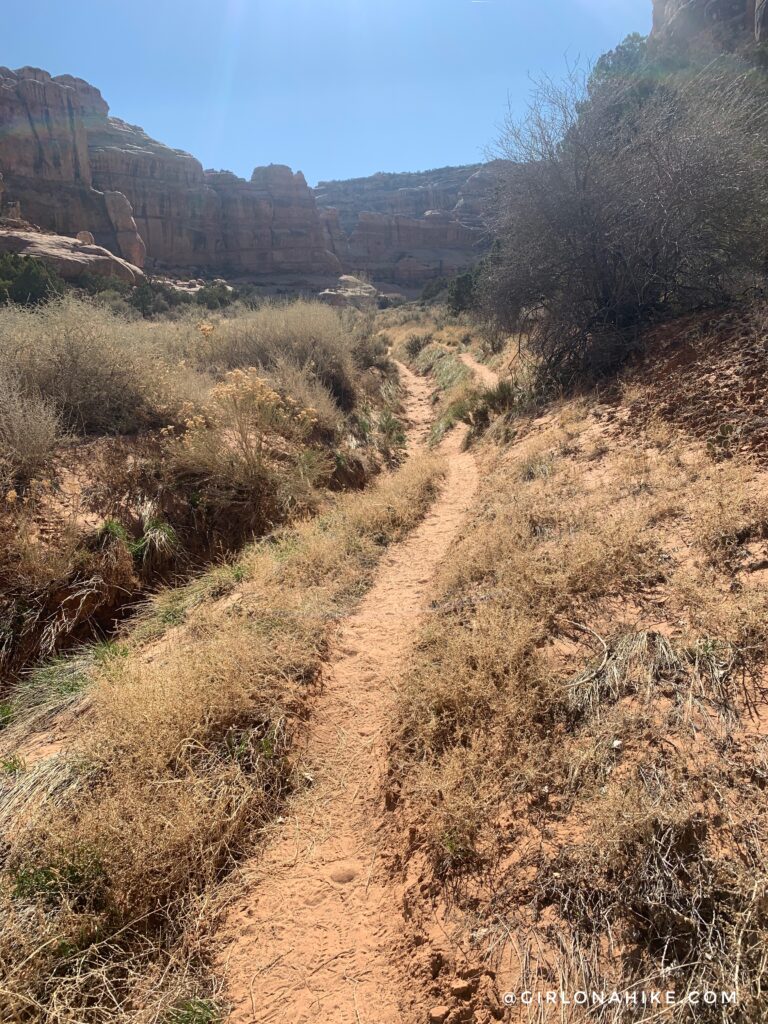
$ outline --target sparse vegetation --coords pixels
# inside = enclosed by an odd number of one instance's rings
[[[585,403],[568,405],[529,428],[519,419],[515,441],[485,455],[487,475],[473,524],[443,567],[431,615],[421,635],[402,693],[400,727],[392,769],[407,796],[403,828],[409,830],[411,848],[428,856],[435,878],[452,893],[475,958],[501,973],[509,989],[618,990],[665,988],[679,994],[672,1020],[689,1020],[685,994],[695,990],[740,991],[739,1008],[717,1006],[705,1020],[758,1021],[768,965],[763,954],[767,928],[758,900],[768,881],[763,860],[768,810],[762,790],[762,747],[748,751],[765,699],[762,675],[768,651],[766,586],[743,586],[743,545],[764,534],[760,474],[739,458],[713,464],[702,445],[693,454],[682,436],[656,430],[622,440],[587,418]]]
[[[215,559],[293,517],[317,509],[326,490],[360,485],[384,463],[394,465],[403,450],[397,396],[385,351],[365,315],[340,313],[312,302],[264,306],[225,318],[190,316],[159,322],[130,319],[70,294],[36,307],[0,308],[0,518],[8,540],[0,564],[0,663],[7,672],[54,653],[73,640],[86,640],[94,630],[113,630],[120,608],[172,572],[187,572],[202,559]],[[367,409],[383,429],[360,433],[359,411]]]
[[[216,1019],[216,1005],[200,978],[199,909],[253,834],[271,818],[298,780],[292,775],[291,743],[327,644],[329,624],[352,607],[367,586],[380,554],[424,516],[439,483],[440,466],[428,457],[413,461],[365,494],[342,496],[323,514],[251,547],[234,567],[217,571],[188,588],[168,592],[182,612],[168,621],[169,602],[162,597],[148,607],[144,625],[123,651],[64,661],[37,677],[10,724],[19,733],[40,716],[36,699],[50,715],[53,701],[87,701],[87,723],[61,756],[0,776],[5,792],[2,826],[4,872],[1,887],[0,959],[5,977],[0,1003],[3,1019],[53,1021],[86,1015],[90,1021],[141,1020],[207,1021]],[[141,641],[171,628],[182,630],[159,659],[147,659]],[[228,603],[209,599],[236,592]]]
[[[768,515],[766,509],[768,310],[764,299],[768,225],[766,76],[735,53],[708,62],[656,34],[630,37],[585,74],[537,84],[526,119],[506,123],[499,145],[492,242],[473,271],[428,282],[414,304],[380,295],[377,314],[306,301],[262,301],[263,286],[145,279],[138,287],[88,276],[69,289],[42,262],[0,256],[0,854],[0,1021],[12,1024],[223,1024],[241,996],[215,977],[216,931],[245,871],[234,871],[305,793],[290,829],[311,851],[309,874],[354,846],[355,865],[336,865],[342,911],[359,928],[354,900],[374,882],[376,900],[396,921],[371,918],[307,972],[283,963],[307,989],[329,964],[350,986],[357,1019],[358,960],[337,961],[403,931],[410,978],[434,1004],[420,1020],[578,1024],[590,1015],[576,1001],[504,1008],[501,992],[674,992],[673,1006],[618,1001],[594,1013],[603,1023],[760,1024],[768,985]],[[469,425],[434,453],[410,454],[402,407],[422,438],[430,400],[434,446],[459,422]],[[403,401],[392,355],[424,377]],[[317,819],[337,848],[326,858],[301,823]],[[294,950],[286,944],[249,979],[255,1015],[255,982]],[[384,585],[338,633],[384,564]],[[424,175],[378,175],[378,185],[423,186]],[[439,492],[441,503],[401,553],[386,554],[424,519]],[[365,816],[360,848],[335,826]],[[331,700],[314,737],[310,720],[318,693]],[[282,913],[292,874],[257,927]],[[736,993],[728,1004],[694,1003],[702,992]],[[397,714],[374,690],[390,674]],[[397,262],[409,284],[425,254]],[[314,893],[296,902],[326,926]],[[342,785],[335,775],[336,734],[344,737]],[[465,190],[458,206],[474,219],[475,191]]]

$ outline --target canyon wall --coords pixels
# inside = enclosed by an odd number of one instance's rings
[[[421,217],[428,211],[452,211],[457,204],[462,188],[470,176],[481,168],[480,164],[455,167],[448,167],[426,172],[378,173],[367,177],[336,181],[320,182],[314,190],[318,205],[337,209],[342,229],[349,235],[354,231],[360,214],[369,212],[413,218]]]
[[[481,254],[484,234],[481,230],[461,224],[449,212],[428,211],[422,219],[368,212],[361,213],[349,239],[347,264],[356,271],[363,271],[375,279],[385,280],[408,286],[416,286],[434,278],[456,275],[476,262]]]
[[[151,139],[142,129],[108,116],[109,108],[97,89],[79,78],[51,75],[37,68],[1,69],[0,74],[0,162],[5,204],[14,209],[17,202],[25,219],[44,229],[66,236],[89,230],[97,243],[136,265],[180,270],[238,274],[337,274],[341,268],[338,258],[326,249],[324,229],[313,195],[302,176],[281,165],[255,169],[249,182],[227,172],[206,172],[194,157]]]
[[[96,120],[106,117],[107,107],[97,90],[80,80],[67,76],[53,78],[41,69],[25,68],[14,71],[0,66],[0,167],[5,201],[12,204],[19,203],[25,218],[61,235],[75,235],[82,230],[90,231],[98,244],[140,267],[143,261],[143,246],[132,218],[130,205],[123,195],[107,195],[93,187],[87,128]]]
[[[101,189],[123,193],[130,201],[138,228],[155,267],[170,267],[230,274],[337,274],[341,269],[338,259],[326,247],[322,222],[312,193],[302,175],[280,165],[256,168],[249,182],[227,171],[205,171],[194,157],[151,139],[142,129],[115,118],[105,118],[89,130],[89,150],[94,184]]]
[[[324,222],[328,244],[352,273],[362,271],[376,278],[414,287],[436,277],[453,275],[472,266],[479,259],[488,242],[483,210],[498,180],[498,168],[492,164],[442,168],[435,171],[395,174],[376,174],[366,178],[320,183],[314,190]]]
[[[256,168],[248,181],[226,171],[205,170],[196,158],[152,139],[144,130],[112,116],[98,89],[83,80],[67,75],[54,77],[37,68],[0,69],[0,172],[7,213],[20,207],[23,218],[45,230],[71,236],[87,230],[96,243],[140,268],[229,276],[296,275],[336,276],[342,271],[364,271],[380,279],[415,287],[434,277],[453,274],[475,263],[482,251],[485,233],[481,210],[494,180],[492,166],[475,165],[414,174],[381,174],[345,182],[328,182],[310,190],[302,174],[280,165]]]

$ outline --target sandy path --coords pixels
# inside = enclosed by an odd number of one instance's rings
[[[494,388],[498,383],[498,377],[496,373],[487,366],[479,362],[468,352],[463,352],[459,354],[460,360],[470,369],[471,369],[480,382],[488,388]]]
[[[462,433],[456,430],[442,444],[449,468],[444,488],[426,519],[405,541],[391,549],[381,563],[375,583],[356,611],[341,627],[307,734],[304,758],[314,783],[293,801],[268,840],[262,854],[244,867],[245,892],[228,916],[221,937],[219,964],[227,979],[227,995],[234,1005],[230,1023],[276,1022],[283,1024],[408,1024],[413,1017],[408,1008],[419,994],[409,996],[396,965],[402,930],[401,895],[383,869],[381,783],[386,767],[386,734],[392,718],[397,676],[417,632],[435,570],[463,523],[478,482],[473,455],[461,451]],[[408,391],[406,406],[412,446],[423,444],[430,425],[430,383],[401,366],[401,374]]]

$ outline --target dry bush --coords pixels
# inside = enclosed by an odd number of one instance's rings
[[[0,995],[2,1019],[55,1023],[67,1020],[156,1022],[182,1001],[207,1000],[211,995],[195,967],[207,894],[295,784],[290,743],[325,650],[331,624],[360,598],[383,551],[424,517],[439,484],[440,464],[428,458],[413,460],[365,494],[341,496],[322,517],[300,524],[248,549],[236,565],[220,569],[186,588],[169,592],[176,604],[161,598],[145,612],[143,627],[127,649],[89,665],[88,723],[68,753],[6,780],[8,814],[1,817],[4,874],[0,886],[0,962],[5,980]],[[176,627],[148,656],[138,639]],[[235,603],[215,600],[236,590]]]
[[[535,90],[527,117],[521,123],[510,118],[500,140],[500,155],[509,161],[507,177],[498,195],[496,231],[501,247],[486,263],[482,289],[484,314],[501,330],[525,332],[541,361],[544,382],[571,386],[576,380],[612,372],[638,344],[637,329],[654,319],[723,300],[745,289],[763,270],[766,208],[763,184],[767,165],[765,87],[752,71],[725,60],[687,75],[666,73],[648,58],[623,77],[586,79],[574,73],[563,87],[545,79]]]
[[[63,438],[60,416],[51,400],[38,393],[26,393],[17,380],[9,375],[0,373],[0,489],[4,492],[16,485],[24,485],[50,468],[55,453]]]
[[[51,539],[41,540],[26,507],[5,519],[6,540],[0,560],[0,671],[11,680],[24,667],[53,656],[75,638],[111,630],[116,609],[136,596],[140,588],[134,557],[122,533],[105,529],[86,537],[73,523],[63,524],[60,532]]]
[[[342,410],[348,411],[355,402],[355,355],[358,339],[355,319],[318,302],[304,300],[290,303],[264,305],[254,312],[232,319],[221,319],[210,323],[211,330],[201,333],[188,327],[175,331],[168,327],[168,344],[176,346],[179,357],[191,360],[198,368],[219,373],[238,368],[257,367],[269,372],[290,361],[326,388]]]
[[[261,531],[314,504],[314,487],[328,480],[330,470],[328,457],[319,446],[311,444],[311,436],[317,424],[316,410],[298,406],[292,398],[284,398],[253,370],[233,370],[213,390],[201,414],[188,421],[186,432],[170,444],[170,472],[175,481],[199,494],[196,506],[213,517],[222,515],[241,524],[236,532],[241,533]]]
[[[148,427],[162,425],[172,420],[179,404],[189,396],[176,394],[175,370],[157,354],[151,343],[150,328],[131,323],[91,303],[69,297],[35,309],[9,308],[0,311],[0,369],[16,377],[25,392],[40,395],[57,410],[66,428],[79,433],[130,433]]]
[[[292,397],[300,407],[313,409],[316,422],[315,426],[324,437],[332,439],[341,433],[343,425],[343,416],[336,402],[327,387],[313,376],[311,368],[299,365],[288,356],[276,362],[270,373],[270,380],[277,386],[281,393]]]
[[[700,483],[701,498],[693,511],[695,527],[709,556],[717,563],[724,564],[733,559],[738,559],[741,546],[745,541],[765,536],[768,523],[757,482],[750,479],[751,474],[745,473],[744,464],[737,460],[732,462],[718,464],[708,468]]]
[[[93,302],[66,297],[35,309],[0,308],[0,514],[8,542],[0,561],[0,657],[5,668],[18,669],[27,659],[56,652],[67,642],[87,639],[89,629],[112,629],[115,606],[133,601],[138,589],[236,548],[245,540],[316,506],[321,487],[361,486],[382,460],[394,462],[392,437],[362,435],[356,418],[341,411],[359,393],[372,408],[372,418],[394,423],[393,402],[382,386],[388,371],[368,317],[343,315],[311,301],[270,306],[209,322],[189,313],[173,322],[130,321]],[[108,553],[91,524],[99,518],[114,541]],[[227,376],[227,366],[242,363],[240,377]],[[110,559],[119,550],[119,571]],[[66,430],[74,443],[62,446]]]

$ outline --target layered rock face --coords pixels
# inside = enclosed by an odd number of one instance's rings
[[[5,204],[20,203],[24,217],[46,229],[70,236],[89,230],[97,242],[139,267],[146,257],[152,266],[236,274],[339,274],[340,260],[326,248],[325,231],[312,193],[302,176],[281,165],[255,169],[249,182],[227,172],[206,172],[194,157],[151,139],[142,129],[108,116],[108,107],[97,89],[81,79],[65,76],[54,78],[40,69],[26,68],[15,71],[0,68],[0,172],[4,177]]]
[[[349,263],[358,270],[363,270],[376,278],[406,285],[415,286],[437,277],[454,275],[476,262],[480,255],[483,231],[460,224],[450,213],[430,211],[422,218],[412,218],[375,213],[361,213],[349,241]]]
[[[379,279],[414,287],[436,277],[451,276],[473,265],[482,253],[487,234],[484,217],[485,206],[498,180],[498,167],[492,163],[408,174],[377,174],[367,178],[322,183],[314,190],[318,203],[331,204],[333,208],[322,210],[327,242],[345,266],[367,273]]]
[[[466,181],[483,165],[469,165],[457,167],[448,167],[433,171],[406,173],[379,173],[368,177],[319,183],[314,191],[318,204],[338,210],[340,224],[348,235],[354,231],[360,214],[369,212],[413,218],[422,217],[428,210],[449,211],[454,210]]]
[[[107,108],[98,91],[84,81],[67,76],[52,77],[41,69],[23,68],[16,71],[0,67],[0,171],[4,180],[4,201],[14,207],[19,203],[26,218],[50,230],[73,235],[82,230],[91,231],[98,243],[141,267],[141,240],[132,221],[130,207],[123,196],[107,197],[93,187],[88,141],[88,125],[106,116]]]
[[[768,39],[768,0],[653,0],[653,36],[660,40],[670,41],[684,46],[689,45],[700,46],[708,44],[717,50],[736,50]]]
[[[312,194],[301,174],[279,164],[255,169],[249,182],[227,171],[205,171],[194,157],[156,142],[140,128],[110,117],[88,133],[94,183],[106,191],[123,193],[129,199],[138,228],[154,265],[238,274],[306,273],[335,274],[341,269],[337,258],[326,249],[322,223]]]
[[[337,277],[343,270],[364,271],[384,280],[416,286],[434,277],[455,273],[477,261],[484,237],[483,204],[494,179],[492,165],[475,165],[414,174],[381,174],[345,182],[325,183],[312,192],[302,175],[280,165],[256,168],[249,182],[226,171],[206,171],[195,157],[150,138],[142,129],[111,116],[99,90],[83,80],[68,75],[55,77],[40,69],[24,68],[14,71],[0,67],[0,161],[6,217],[20,207],[24,218],[51,232],[74,236],[86,231],[102,246],[134,265],[161,269],[229,275],[313,275]]]

